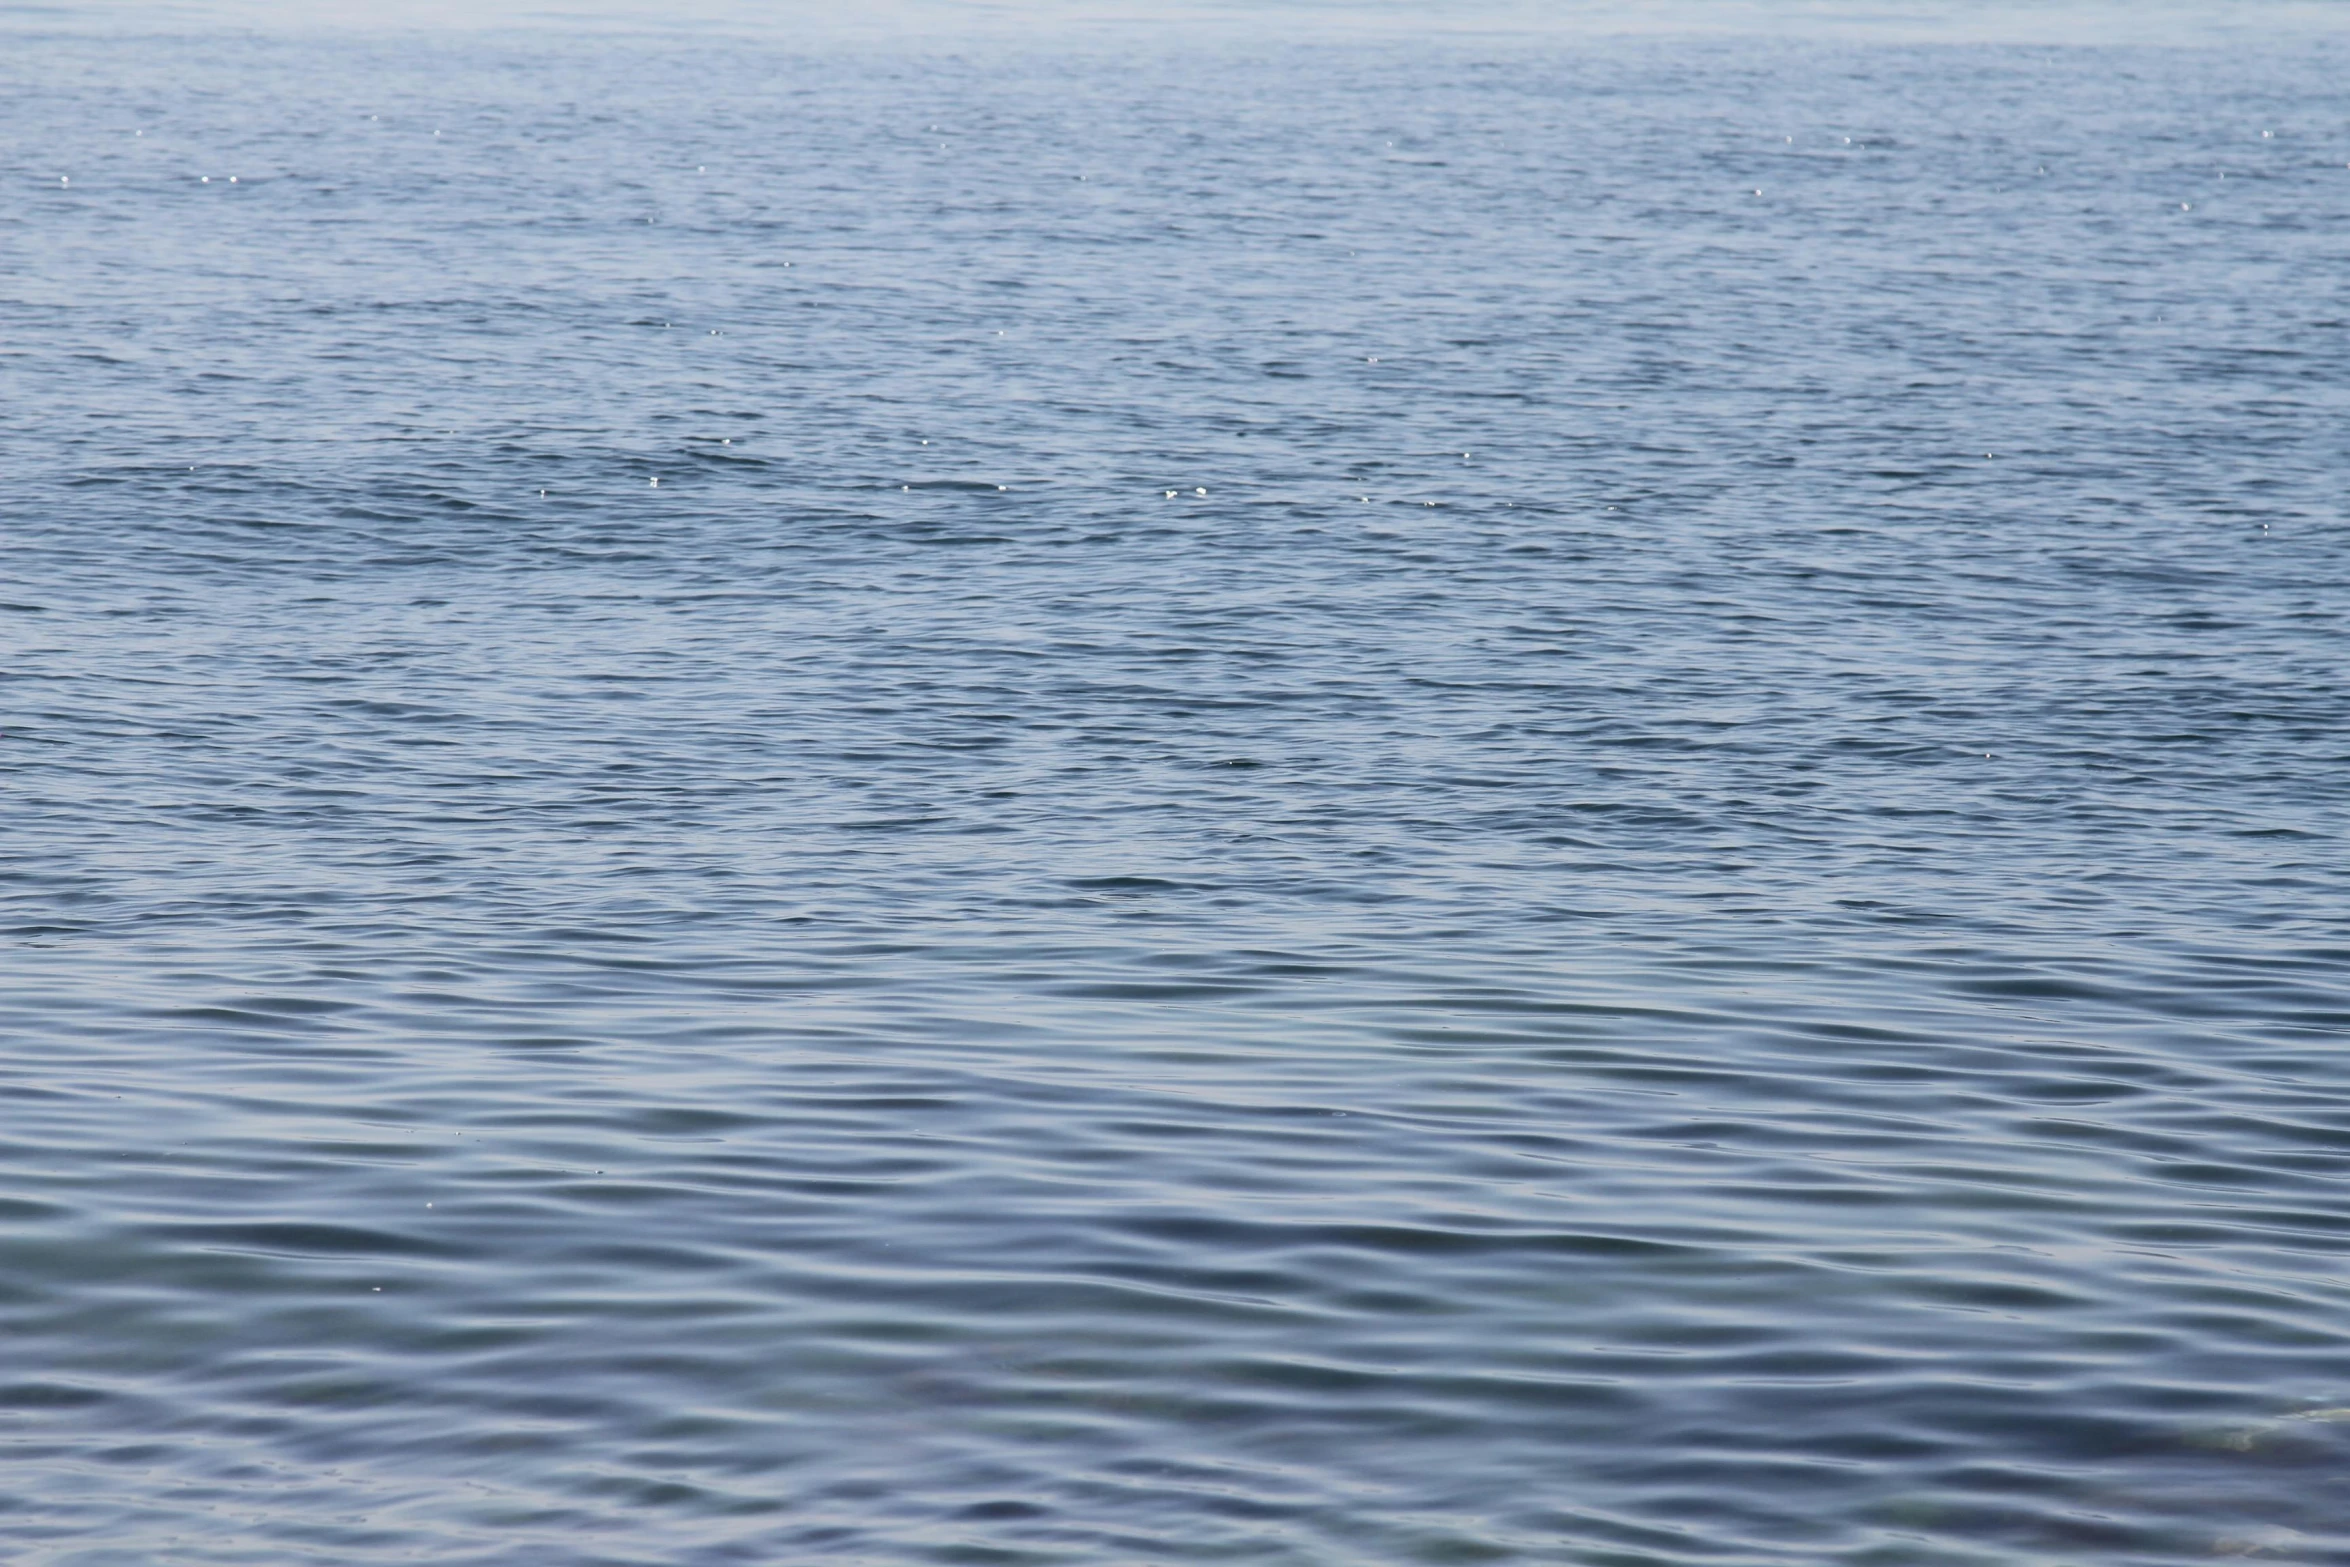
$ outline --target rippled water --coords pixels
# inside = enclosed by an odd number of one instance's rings
[[[2349,48],[2322,33],[2164,48],[1125,31],[899,44],[608,35],[78,36],[25,24],[0,56],[4,882],[0,926],[0,1549],[42,1567],[136,1564],[1863,1564],[2350,1563],[2350,744]]]

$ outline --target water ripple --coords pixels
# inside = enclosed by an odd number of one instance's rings
[[[2200,49],[1676,38],[1308,42],[1210,30],[934,41],[84,32],[11,23],[6,541],[0,609],[0,1328],[0,1541],[27,1564],[1169,1563],[2350,1564],[2350,1188],[2342,423],[2350,377],[2332,237],[2350,217],[2337,39],[2238,37]]]

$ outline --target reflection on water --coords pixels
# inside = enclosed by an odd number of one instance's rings
[[[2323,36],[2186,50],[1582,38],[1314,43],[1209,31],[891,46],[597,37],[81,37],[11,22],[6,376],[0,1195],[0,1541],[28,1563],[1114,1563],[2063,1564],[2350,1561],[2344,722],[2344,53]]]

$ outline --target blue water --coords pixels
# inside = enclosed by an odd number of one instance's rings
[[[2319,27],[2152,46],[1879,36],[1103,25],[815,39],[768,31],[79,29],[26,10],[0,36],[0,1094],[0,1557],[40,1567],[822,1563],[1995,1567],[2350,1559],[2350,268],[2350,41]]]

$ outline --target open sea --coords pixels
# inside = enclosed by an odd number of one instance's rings
[[[2350,9],[1991,10],[1806,7],[1088,11],[557,15],[12,6],[0,16],[0,1550],[11,1567],[1475,1567],[2131,1567],[2350,1560]]]

